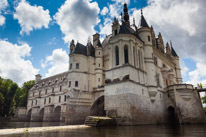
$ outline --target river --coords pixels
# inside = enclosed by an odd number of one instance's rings
[[[104,127],[94,128],[94,127],[82,129],[75,129],[63,130],[55,131],[31,133],[17,134],[9,135],[5,135],[2,137],[206,137],[206,125],[202,125],[201,124],[197,125],[183,125],[179,126],[159,125],[149,125],[129,126],[109,127]],[[45,124],[37,123],[30,124],[32,123],[22,123],[12,122],[11,125],[7,125],[7,128],[17,128],[17,124],[19,127],[22,126],[26,127],[30,126],[34,127],[39,126],[52,126],[61,125],[63,124],[54,123],[49,125],[49,123]],[[6,126],[3,127],[6,128]]]

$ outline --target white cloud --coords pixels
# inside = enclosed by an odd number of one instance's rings
[[[21,28],[20,34],[22,35],[24,33],[28,34],[35,29],[42,29],[44,26],[44,28],[48,28],[49,23],[51,20],[49,13],[49,10],[44,10],[42,6],[35,6],[37,5],[32,6],[27,2],[24,0],[22,0],[15,9],[17,11],[14,14],[14,19],[17,19],[19,24],[20,24]]]
[[[7,8],[5,7],[9,7],[7,6],[9,5],[7,0],[0,0],[0,13],[2,9],[3,10]]]
[[[106,15],[109,11],[110,10],[106,7],[104,7],[101,12],[101,15]]]
[[[11,79],[21,85],[22,83],[26,81],[35,79],[35,75],[37,74],[39,70],[33,67],[32,62],[29,60],[27,60],[24,58],[30,56],[31,47],[27,44],[25,43],[21,45],[13,44],[9,42],[4,40],[0,40],[0,76],[4,78],[8,78]]]
[[[189,73],[189,77],[190,77],[189,81],[185,82],[187,83],[195,85],[197,85],[197,83],[201,83],[200,82],[204,84],[206,88],[206,68],[205,70],[206,66],[205,64],[197,63],[196,65],[196,69],[190,72]]]
[[[44,68],[49,67],[48,72],[45,76],[48,77],[59,73],[64,72],[68,70],[69,62],[69,57],[66,51],[61,49],[57,49],[53,50],[53,51],[51,56],[47,56],[45,60],[46,61],[41,60],[41,64],[42,68]]]
[[[184,76],[186,76],[189,70],[190,69],[186,66],[185,65],[183,60],[181,58],[180,60],[181,74]]]
[[[58,10],[54,17],[56,20],[58,25],[59,25],[62,32],[65,36],[64,37],[64,41],[67,43],[71,41],[72,39],[77,40],[85,44],[89,36],[93,35],[95,32],[94,28],[99,22],[99,20],[98,15],[100,10],[97,3],[95,2],[91,2],[88,0],[67,0]]]
[[[0,16],[0,26],[4,25],[5,23],[5,17],[1,15]]]

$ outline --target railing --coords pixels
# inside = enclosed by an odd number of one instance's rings
[[[202,84],[202,87],[200,87],[199,83],[196,87],[195,85],[195,88],[200,89],[206,89],[206,84]]]

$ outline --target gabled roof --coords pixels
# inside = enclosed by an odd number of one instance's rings
[[[81,54],[87,56],[87,47],[82,44],[78,42],[75,47],[72,53],[77,54]]]
[[[131,28],[124,22],[122,22],[122,26],[121,24],[119,34],[135,34],[135,31]]]
[[[149,26],[146,21],[143,15],[141,15],[141,17],[138,28],[145,27],[149,27]]]
[[[171,45],[171,55],[175,57],[179,57],[178,56],[177,54]]]
[[[96,46],[101,47],[102,47],[102,45],[99,39],[98,42]]]
[[[91,56],[95,57],[95,49],[90,41],[89,43],[88,41],[86,48],[87,46],[87,56]]]

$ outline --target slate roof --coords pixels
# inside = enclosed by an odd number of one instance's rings
[[[171,45],[171,55],[177,57],[179,56],[177,54]]]
[[[92,44],[90,43],[92,42],[88,42],[86,47],[85,45],[84,45],[78,42],[75,47],[72,53],[75,54],[79,54],[87,56],[91,56],[95,57],[95,50]]]
[[[102,47],[102,45],[100,41],[100,39],[97,44],[98,47]]]
[[[87,47],[82,44],[78,42],[75,47],[72,53],[79,54],[81,54],[87,56]]]
[[[121,27],[120,25],[120,29],[119,34],[135,34],[135,31],[130,27],[123,21]]]
[[[149,26],[146,21],[143,15],[141,15],[141,19],[140,20],[138,28],[139,26],[139,28],[144,27],[149,27]]]

